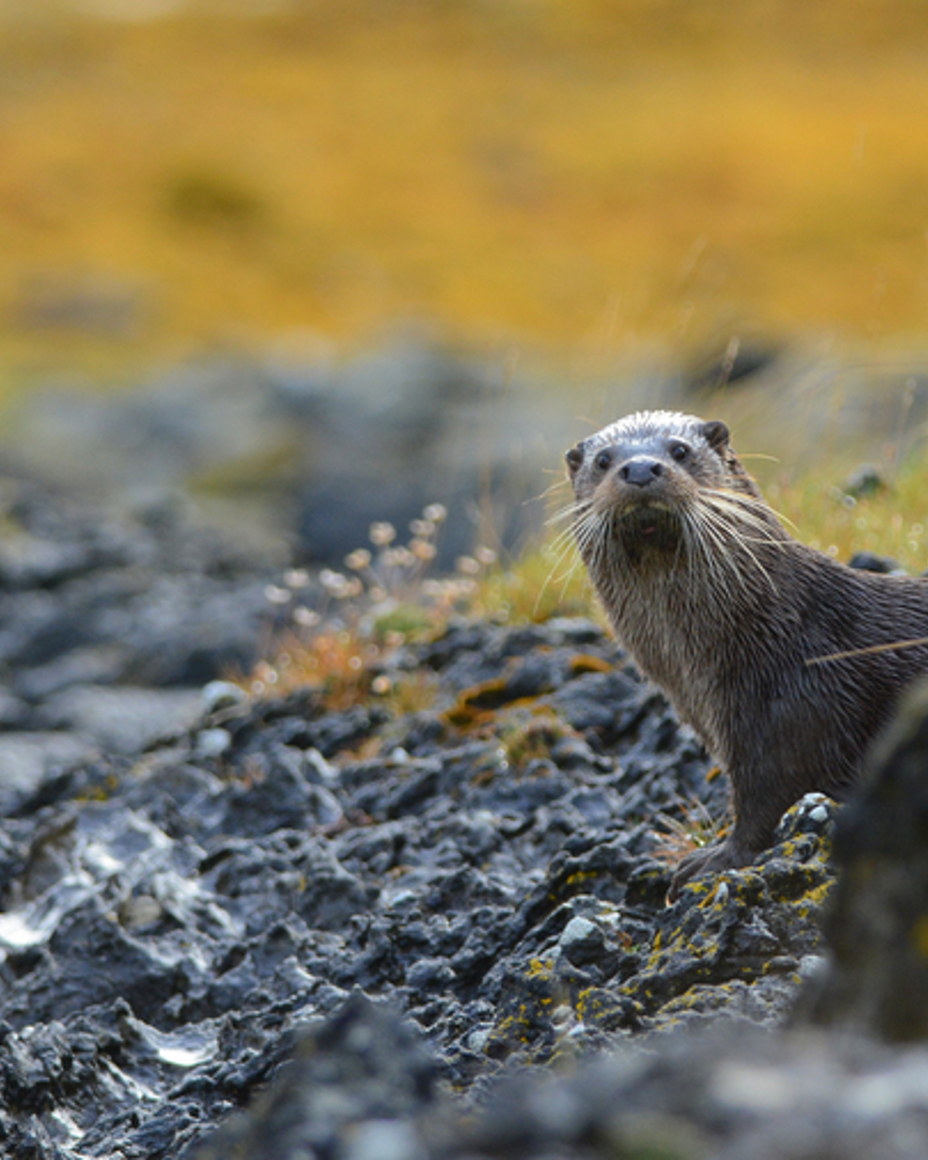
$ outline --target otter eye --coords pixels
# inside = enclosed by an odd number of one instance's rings
[[[565,455],[565,459],[571,474],[575,473],[582,465],[583,461],[583,444],[578,444],[567,451]]]
[[[604,450],[598,453],[594,460],[594,465],[596,469],[602,472],[606,471],[611,466],[613,459],[612,451]]]
[[[669,452],[671,458],[678,462],[682,462],[686,460],[689,454],[690,449],[685,443],[679,442],[675,442],[670,445]]]

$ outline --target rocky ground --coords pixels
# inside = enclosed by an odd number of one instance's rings
[[[164,504],[166,499],[192,499],[210,521],[275,552],[283,540],[304,560],[340,565],[344,555],[365,542],[371,520],[389,520],[402,529],[429,503],[442,502],[450,512],[439,547],[444,568],[490,532],[496,544],[517,545],[539,528],[547,513],[537,498],[551,482],[548,472],[563,450],[585,429],[561,392],[545,392],[537,380],[511,366],[447,346],[428,333],[414,328],[350,356],[313,342],[300,355],[210,356],[160,372],[129,390],[105,392],[72,384],[25,391],[0,425],[0,457],[18,468],[71,489],[76,485],[122,509]]]
[[[928,1054],[809,1028],[809,1019],[906,1039],[878,1004],[851,1019],[861,987],[872,994],[881,936],[897,906],[900,852],[921,835],[920,799],[900,809],[897,787],[876,796],[897,811],[866,867],[848,871],[846,880],[879,884],[878,919],[844,894],[838,907],[868,946],[865,969],[854,960],[859,938],[833,929],[831,967],[819,923],[835,878],[829,863],[834,806],[808,798],[783,819],[776,846],[749,869],[691,883],[672,908],[664,903],[674,856],[725,817],[727,790],[695,740],[592,622],[566,618],[523,627],[455,619],[431,640],[380,655],[377,692],[335,709],[317,690],[254,698],[221,678],[234,666],[247,671],[271,637],[278,566],[194,524],[183,506],[161,504],[119,519],[13,474],[2,480],[6,523],[0,543],[0,1141],[9,1157],[247,1157],[408,1160],[448,1157],[917,1157],[928,1147]],[[922,878],[914,877],[905,903],[905,978],[924,958]],[[920,755],[917,713],[905,745]]]

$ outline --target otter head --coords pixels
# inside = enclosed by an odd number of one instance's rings
[[[590,561],[604,534],[631,563],[671,553],[676,556],[705,499],[712,493],[741,491],[756,497],[760,494],[740,465],[730,445],[728,428],[722,421],[705,421],[693,416],[659,411],[634,414],[610,425],[568,450],[566,460],[576,500],[575,528],[582,553]]]

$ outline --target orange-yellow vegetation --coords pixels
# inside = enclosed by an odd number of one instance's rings
[[[923,332],[928,318],[928,70],[928,16],[921,1],[809,0],[570,0],[459,0],[316,0],[245,20],[222,10],[123,22],[82,19],[36,1],[2,25],[0,111],[0,389],[58,367],[122,379],[128,369],[214,347],[248,347],[306,327],[349,344],[404,316],[425,316],[478,343],[513,345],[597,374],[618,355],[656,341],[681,354],[720,334],[822,332],[872,339]],[[103,299],[103,312],[75,326],[67,304],[88,294]]]

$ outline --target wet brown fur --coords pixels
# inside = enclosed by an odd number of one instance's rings
[[[928,636],[928,581],[854,570],[798,542],[786,531],[738,460],[724,424],[670,412],[644,412],[608,426],[566,453],[574,490],[573,529],[580,551],[619,639],[645,675],[661,686],[731,779],[736,821],[726,841],[685,858],[675,877],[671,898],[685,881],[702,872],[746,865],[771,843],[774,828],[785,810],[807,792],[820,791],[841,800],[854,785],[866,747],[892,714],[904,686],[928,669],[928,644],[861,654],[855,651]],[[856,654],[816,665],[815,659],[848,652]]]

